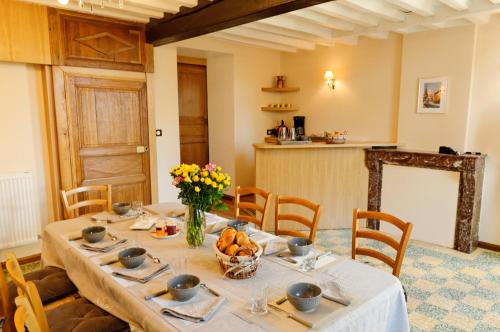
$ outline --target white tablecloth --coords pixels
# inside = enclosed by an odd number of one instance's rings
[[[99,260],[110,254],[87,253],[67,240],[67,235],[93,224],[89,217],[84,217],[53,223],[47,226],[43,235],[42,259],[44,264],[64,268],[83,296],[113,314],[146,331],[194,330],[213,331],[305,331],[304,327],[280,313],[272,310],[266,316],[252,316],[249,312],[249,302],[252,283],[256,280],[267,283],[270,289],[269,301],[285,295],[286,287],[294,282],[303,281],[317,282],[326,278],[335,279],[352,299],[351,305],[347,307],[338,304],[331,319],[317,330],[334,331],[409,331],[409,326],[406,305],[401,285],[398,279],[387,273],[364,264],[340,257],[334,262],[314,272],[306,273],[293,268],[275,258],[264,257],[260,268],[255,278],[244,280],[224,279],[212,248],[214,237],[208,235],[203,247],[196,249],[188,248],[183,235],[172,239],[159,240],[152,238],[147,231],[130,231],[129,227],[134,221],[126,221],[109,225],[109,229],[114,235],[129,238],[129,246],[138,245],[144,247],[164,262],[170,263],[175,268],[181,257],[187,257],[187,265],[184,270],[200,277],[202,281],[218,292],[228,300],[221,310],[207,323],[192,323],[160,314],[161,307],[154,301],[144,301],[143,296],[165,288],[167,280],[172,277],[172,273],[166,273],[145,284],[126,281],[112,276],[109,268],[99,266]],[[172,202],[151,207],[161,212],[180,207]]]

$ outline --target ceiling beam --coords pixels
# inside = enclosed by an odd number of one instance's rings
[[[217,38],[233,41],[251,45],[255,45],[258,46],[286,52],[297,52],[297,49],[289,46],[254,39],[242,37],[240,37],[222,32],[217,32],[209,35],[210,36]]]
[[[331,38],[327,39],[320,38],[309,34],[298,31],[270,25],[264,23],[260,21],[256,22],[248,23],[242,27],[247,27],[253,29],[275,34],[286,36],[294,38],[307,40],[312,41],[319,45],[328,46],[332,46],[334,45]]]
[[[330,29],[319,26],[313,23],[308,22],[292,16],[282,15],[280,16],[273,17],[258,21],[266,24],[288,29],[293,30],[299,31],[315,36],[322,38],[329,39],[332,37],[332,32]]]
[[[484,24],[488,23],[490,19],[490,15],[488,14],[474,14],[476,15],[471,15],[464,17],[464,19],[472,23],[477,24]]]
[[[163,14],[164,12],[171,13],[177,13],[181,4],[162,0],[125,0],[124,8],[129,7],[127,6],[132,5],[144,8],[161,11]],[[107,2],[110,3],[112,2]]]
[[[389,35],[389,32],[375,32],[373,33],[364,34],[361,36],[367,37],[373,39],[385,40],[388,39]]]
[[[442,3],[454,9],[459,11],[466,10],[469,6],[469,0],[440,0]]]
[[[319,25],[332,29],[346,31],[350,31],[354,30],[355,26],[354,24],[320,13],[308,8],[300,10],[291,12],[285,15],[291,15],[299,17]]]
[[[377,19],[369,15],[360,12],[332,2],[315,6],[310,8],[317,12],[335,17],[352,23],[367,27],[377,26],[379,22]]]
[[[435,0],[385,0],[391,3],[403,9],[403,10],[410,11],[422,16],[431,16],[435,14]]]
[[[230,29],[224,30],[225,33],[242,37],[251,38],[279,44],[286,45],[299,49],[312,50],[315,48],[315,43],[311,41],[274,34],[253,29],[245,27],[235,27]]]
[[[384,19],[391,21],[398,22],[402,22],[405,18],[405,14],[400,10],[391,6],[384,2],[379,0],[339,0],[339,2],[351,8],[364,12],[368,14],[375,15]]]
[[[181,9],[179,13],[175,15],[165,16],[164,19],[150,22],[147,26],[147,41],[157,46],[194,37],[244,24],[307,7],[327,2],[327,0],[219,0],[209,2],[205,1],[199,1],[199,5],[188,10]]]

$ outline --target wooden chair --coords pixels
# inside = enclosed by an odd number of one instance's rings
[[[0,265],[0,294],[1,306],[0,317],[4,318],[2,330],[4,332],[14,332],[14,324],[13,320],[14,316],[14,309],[10,300],[8,286],[2,266]]]
[[[262,229],[267,214],[268,208],[268,202],[271,196],[271,194],[261,189],[254,187],[243,187],[237,186],[235,190],[235,219],[241,220],[254,223],[259,229]],[[241,201],[241,195],[247,195],[252,193],[255,197],[259,196],[265,200],[263,206],[253,202],[247,202]],[[255,211],[255,216],[247,214],[242,214],[240,209],[251,210]],[[260,214],[260,218],[257,217],[257,212],[261,213]]]
[[[407,246],[413,226],[411,223],[403,221],[392,215],[380,212],[372,211],[359,211],[358,209],[354,209],[353,215],[352,232],[352,259],[356,259],[356,255],[363,255],[372,257],[380,260],[388,265],[393,269],[392,274],[397,277],[399,277],[401,267]],[[376,230],[366,229],[358,230],[358,221],[361,219],[369,219],[378,220],[390,223],[403,231],[399,242],[393,238]],[[357,247],[357,238],[364,238],[379,241],[384,243],[396,250],[396,257],[393,259],[381,252],[370,248],[362,247]]]
[[[26,295],[20,295],[15,300],[17,308],[14,318],[14,324],[17,332],[25,332],[27,327],[28,332],[43,332],[38,322],[38,320],[32,308],[31,304]],[[28,284],[28,288],[33,287]]]
[[[63,202],[64,210],[64,218],[76,218],[79,214],[79,209],[84,207],[93,206],[102,206],[106,210],[111,211],[112,197],[111,185],[94,185],[92,186],[88,186],[80,187],[65,191],[66,190],[61,190],[61,197]],[[76,203],[70,205],[69,201],[72,195],[77,195],[81,193],[88,193],[91,192],[101,192],[101,198],[97,199],[91,199],[80,201],[76,198]],[[106,199],[102,199],[103,195],[105,195]]]
[[[275,235],[284,235],[307,238],[313,242],[314,242],[315,238],[321,211],[321,207],[320,205],[305,199],[291,196],[281,196],[277,195],[275,205]],[[297,214],[288,213],[284,214],[280,213],[280,206],[284,204],[292,204],[304,207],[312,211],[313,212],[313,216],[312,220]],[[280,221],[291,221],[299,223],[311,229],[308,236],[296,230],[283,229],[279,227]]]

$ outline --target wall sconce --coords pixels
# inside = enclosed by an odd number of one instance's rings
[[[333,72],[330,70],[329,70],[325,72],[324,76],[325,82],[329,89],[333,91],[335,88],[335,81]]]

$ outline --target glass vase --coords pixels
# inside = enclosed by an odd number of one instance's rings
[[[194,248],[202,246],[205,238],[206,220],[205,212],[204,211],[193,206],[189,204],[185,221],[185,229],[186,239],[189,247]]]

